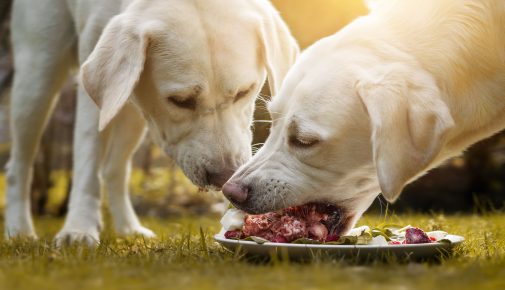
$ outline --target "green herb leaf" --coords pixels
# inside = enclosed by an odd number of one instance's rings
[[[391,240],[387,233],[380,229],[376,228],[372,229],[372,237],[382,236],[388,241],[390,241]]]
[[[249,237],[250,239],[258,244],[263,244],[267,242],[269,242],[269,241],[263,238],[254,236]]]
[[[357,242],[358,241],[358,237],[356,236],[342,236],[335,242],[332,243],[339,245],[355,245]]]
[[[302,238],[295,240],[290,243],[295,244],[322,244],[322,243],[316,240],[311,239],[307,238]]]

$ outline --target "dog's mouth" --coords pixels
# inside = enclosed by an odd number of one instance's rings
[[[348,230],[348,226],[352,217],[347,210],[342,207],[337,206],[329,203],[309,203],[301,206],[295,207],[295,210],[299,208],[306,212],[308,211],[308,216],[321,217],[321,222],[327,229],[329,235],[340,235]]]
[[[351,221],[353,216],[344,208],[331,203],[319,202],[312,202],[297,206],[288,208],[283,210],[285,212],[301,218],[306,221],[308,225],[309,237],[319,240],[333,241],[337,239],[342,235],[346,233],[350,228]],[[321,236],[321,224],[326,228],[327,233],[327,237]]]
[[[246,236],[258,236],[273,242],[291,242],[297,239],[304,238],[308,238],[325,242],[329,242],[338,240],[340,236],[344,234],[350,229],[352,221],[353,215],[343,208],[330,203],[316,202],[311,202],[302,205],[290,207],[274,212],[256,215],[246,215],[243,228],[243,234]]]

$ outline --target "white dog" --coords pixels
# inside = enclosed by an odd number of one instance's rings
[[[303,53],[288,74],[279,93],[269,106],[273,121],[270,137],[262,149],[225,184],[222,191],[239,208],[255,214],[310,202],[330,203],[340,208],[342,233],[348,230],[381,192],[388,201],[395,202],[405,185],[481,139],[488,137],[505,128],[505,0],[391,0],[376,2],[370,15],[358,19],[333,36],[321,40]]]
[[[69,211],[64,227],[57,236],[57,242],[78,241],[93,244],[98,241],[101,224],[99,174],[109,197],[109,204],[118,234],[140,234],[153,237],[151,230],[142,227],[130,203],[127,186],[131,156],[143,134],[146,122],[160,147],[180,165],[188,177],[197,185],[221,187],[236,169],[250,158],[251,126],[255,98],[268,75],[272,92],[276,92],[298,52],[298,46],[270,2],[265,0],[138,0],[132,1],[112,0],[102,1],[80,0],[14,0],[12,19],[12,37],[16,73],[13,87],[11,120],[13,137],[11,157],[8,167],[8,187],[5,231],[7,236],[36,236],[30,212],[29,191],[32,174],[32,166],[43,129],[63,83],[74,64],[84,63],[81,74],[83,86],[79,86],[77,121],[75,132],[73,180]]]

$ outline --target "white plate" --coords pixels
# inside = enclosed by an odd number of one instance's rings
[[[251,241],[246,241],[225,239],[223,232],[214,236],[216,241],[229,250],[234,252],[239,249],[248,254],[262,256],[270,256],[277,253],[283,255],[288,254],[290,258],[310,258],[318,254],[334,256],[356,257],[363,258],[385,257],[392,255],[402,258],[411,258],[415,259],[432,257],[437,255],[450,253],[455,246],[460,244],[465,240],[463,236],[449,235],[446,237],[453,243],[439,243],[413,244],[389,245],[385,246],[369,245],[333,245],[311,244],[270,243],[258,244]]]

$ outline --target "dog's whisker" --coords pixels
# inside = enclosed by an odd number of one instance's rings
[[[383,203],[379,195],[378,197],[377,195],[376,199],[378,199],[380,207],[380,216],[384,215],[383,214]]]
[[[252,147],[255,148],[259,146],[260,146],[260,147],[264,145],[266,143],[255,143],[257,144],[253,144]]]
[[[259,93],[261,94],[258,94],[257,99],[258,100],[262,102],[266,105],[270,102],[270,100],[271,96],[263,94]]]

